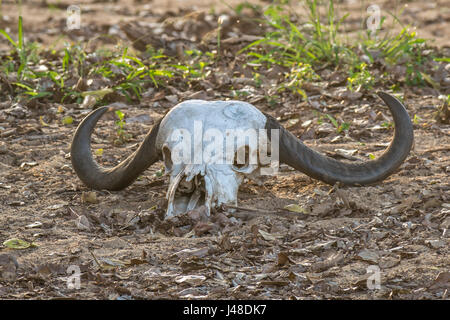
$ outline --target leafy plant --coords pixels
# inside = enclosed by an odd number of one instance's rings
[[[179,74],[184,78],[190,80],[195,80],[204,79],[210,75],[211,70],[207,70],[207,67],[210,66],[217,57],[216,55],[210,52],[204,53],[198,50],[186,50],[185,53],[189,58],[188,62],[185,64],[180,63],[169,65],[175,69],[174,73]]]
[[[317,65],[325,62],[333,65],[337,65],[348,56],[352,56],[355,54],[345,46],[340,40],[338,36],[338,31],[340,24],[345,20],[346,16],[336,21],[333,1],[329,1],[326,23],[321,21],[318,9],[318,0],[304,0],[309,14],[309,20],[302,26],[298,26],[293,22],[283,6],[279,5],[270,5],[264,12],[266,19],[261,22],[269,26],[273,31],[267,32],[264,38],[253,42],[240,52],[249,51],[247,55],[256,59],[252,63],[260,63],[277,64],[285,66],[291,66],[298,63],[307,63],[313,65]]]
[[[350,76],[347,79],[347,87],[352,91],[359,91],[363,89],[369,90],[373,88],[375,81],[373,77],[367,69],[367,63],[360,63],[353,68],[350,72]]]
[[[350,125],[350,124],[346,122],[338,123],[338,121],[332,116],[328,114],[326,114],[326,116],[330,121],[336,129],[337,133],[341,133],[342,131],[346,131],[349,129]]]
[[[23,27],[23,21],[22,16],[19,16],[18,23],[18,38],[17,42],[13,40],[11,36],[4,30],[0,28],[0,34],[2,35],[8,40],[15,50],[20,60],[20,64],[17,70],[17,78],[18,82],[22,77],[22,74],[24,70],[27,66],[27,54],[24,46]]]
[[[381,126],[382,127],[387,128],[389,129],[394,127],[394,124],[391,122],[386,121],[382,123]]]
[[[394,14],[388,12],[392,17],[395,23],[401,24],[402,28],[400,32],[392,36],[390,32],[386,33],[383,38],[373,38],[368,33],[366,38],[362,39],[362,49],[372,62],[374,59],[370,52],[378,52],[383,59],[390,65],[404,65],[406,68],[406,83],[409,85],[414,85],[423,84],[424,77],[421,71],[423,69],[423,65],[428,58],[424,57],[423,54],[426,44],[426,40],[422,38],[418,38],[416,31],[410,31],[409,26],[404,26]],[[384,16],[381,22],[381,26],[385,21]]]
[[[316,74],[311,65],[302,63],[301,62],[291,68],[290,72],[286,74],[287,81],[289,82],[281,84],[281,88],[287,88],[300,95],[305,99],[307,99],[306,92],[302,89],[303,83],[321,79],[317,74]]]
[[[121,145],[130,140],[131,136],[131,134],[127,133],[126,132],[124,128],[126,122],[124,121],[125,115],[122,111],[116,109],[115,114],[118,116],[119,120],[115,122],[117,127],[116,134],[116,139],[114,140],[114,144],[119,145]]]
[[[426,45],[426,39],[418,38],[416,32],[411,32],[407,26],[402,26],[401,31],[395,34],[387,33],[382,37],[367,31],[366,35],[360,37],[360,41],[349,43],[343,40],[347,37],[338,30],[348,15],[337,17],[333,1],[301,0],[308,15],[307,21],[303,21],[293,13],[288,4],[270,4],[263,13],[265,18],[259,21],[268,30],[263,38],[253,42],[239,52],[246,52],[251,64],[267,67],[275,64],[290,68],[301,63],[310,65],[314,69],[332,67],[348,72],[348,89],[355,91],[363,89],[370,90],[375,83],[375,79],[371,76],[367,60],[361,60],[361,50],[370,61],[369,65],[375,62],[374,53],[388,65],[402,65],[406,67],[405,83],[409,85],[423,84],[431,79],[424,71],[424,63],[433,57],[425,57],[423,53]],[[319,7],[324,2],[327,9],[325,16],[320,14]],[[396,23],[401,23],[396,16],[390,13]],[[380,80],[389,80],[390,76],[388,75]],[[386,17],[382,17],[381,24],[385,23]],[[445,58],[434,58],[444,62]]]

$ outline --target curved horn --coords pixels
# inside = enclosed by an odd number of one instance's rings
[[[91,135],[97,122],[106,111],[111,109],[107,107],[102,107],[91,112],[79,125],[74,135],[71,147],[71,159],[73,167],[78,176],[86,186],[94,189],[121,190],[129,185],[145,170],[152,164],[161,159],[161,154],[156,150],[155,143],[158,132],[160,121],[155,124],[137,150],[118,165],[116,167],[107,169],[100,167],[92,157],[91,148]]]
[[[370,184],[382,180],[391,174],[398,168],[408,155],[413,143],[413,127],[409,116],[405,108],[400,101],[391,95],[383,92],[377,93],[389,108],[392,114],[395,125],[395,136],[388,149],[378,159],[360,163],[351,163],[341,162],[327,156],[321,154],[304,145],[301,141],[288,131],[274,118],[266,114],[267,120],[266,129],[279,129],[279,153],[280,161],[314,178],[333,185],[338,182],[348,185],[361,185]]]

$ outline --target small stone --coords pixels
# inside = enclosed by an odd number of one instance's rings
[[[429,245],[433,248],[438,249],[444,247],[446,247],[446,242],[442,240],[426,240],[425,243]]]
[[[178,97],[175,95],[169,95],[164,98],[171,103],[176,104],[178,103]]]
[[[81,230],[89,231],[91,229],[91,225],[89,221],[85,215],[80,215],[76,221],[76,226]]]
[[[374,251],[368,250],[363,250],[358,253],[358,258],[359,256],[362,260],[374,263],[378,263],[379,258],[379,254]]]
[[[19,267],[19,265],[15,257],[9,254],[0,254],[0,280],[6,281],[7,282],[11,282],[15,281],[16,277],[16,271]]]

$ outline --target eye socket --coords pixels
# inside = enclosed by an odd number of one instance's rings
[[[248,146],[246,144],[246,146],[239,148],[234,155],[233,166],[236,170],[242,170],[248,167],[250,162],[250,150]]]
[[[165,166],[167,171],[171,171],[173,166],[173,162],[171,158],[171,152],[169,148],[165,145],[164,145],[162,149],[163,157]]]

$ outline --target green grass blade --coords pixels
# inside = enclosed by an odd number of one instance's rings
[[[12,39],[5,30],[1,29],[0,30],[0,34],[2,34],[14,47],[15,48],[17,49],[18,48],[18,44],[13,40]]]
[[[18,27],[18,47],[22,52],[24,48],[23,28],[23,23],[22,16],[19,16]]]

